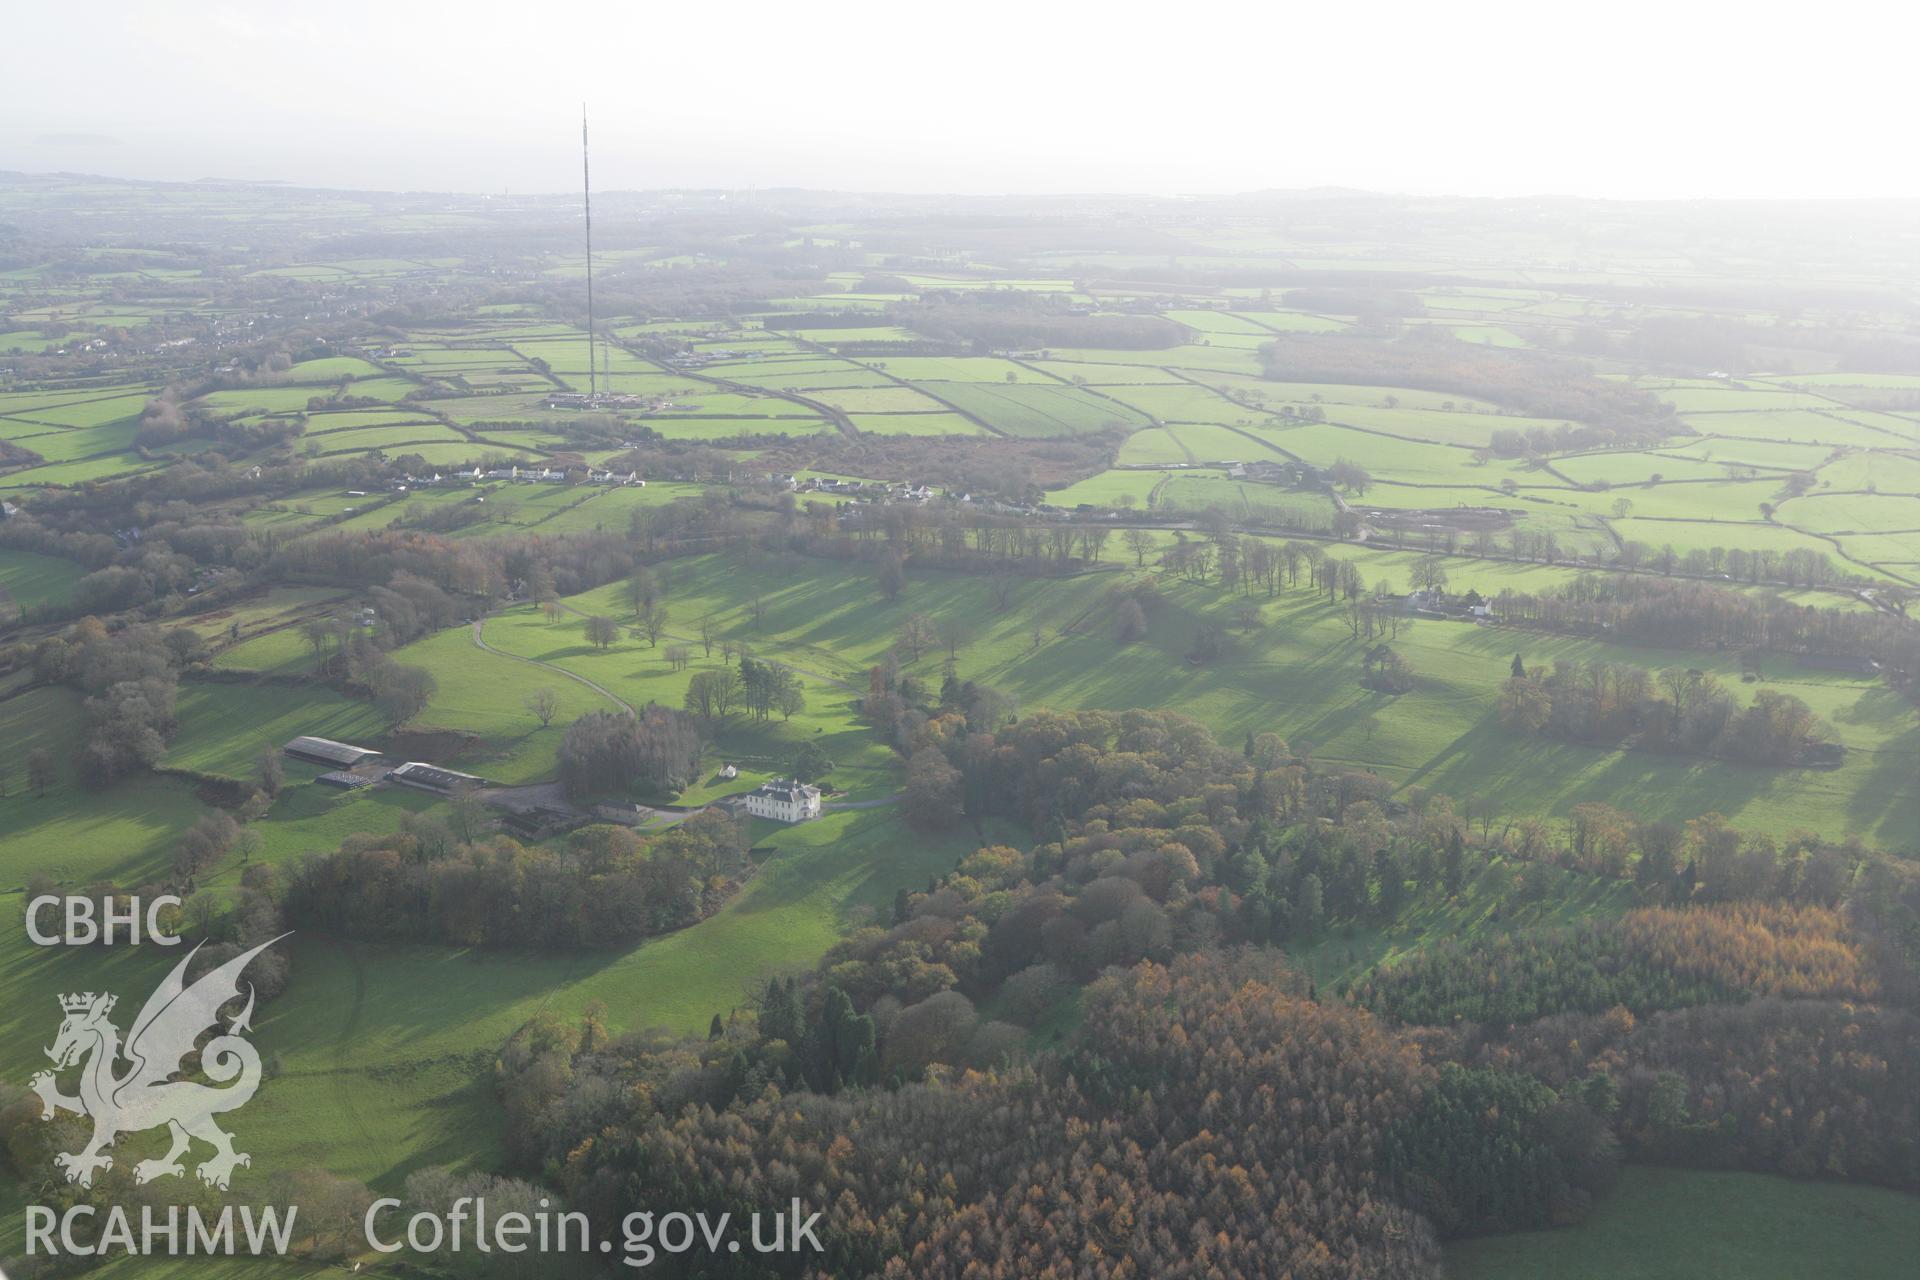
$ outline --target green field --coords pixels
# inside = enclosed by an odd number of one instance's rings
[[[71,562],[28,551],[0,551],[0,593],[15,606],[24,610],[62,601],[70,595],[74,585],[86,570]]]
[[[815,746],[833,761],[826,815],[796,827],[751,822],[752,872],[708,919],[637,945],[555,952],[369,943],[298,932],[288,988],[256,1014],[270,1081],[234,1128],[256,1160],[235,1191],[257,1198],[272,1172],[318,1167],[392,1194],[418,1168],[505,1169],[498,1052],[531,1017],[603,1008],[609,1030],[698,1036],[774,974],[800,972],[984,843],[1030,847],[1078,838],[993,817],[931,834],[907,822],[907,763],[867,719],[870,668],[989,685],[1025,720],[1043,709],[1176,709],[1233,750],[1273,732],[1309,767],[1309,790],[1377,773],[1386,794],[1352,828],[1367,857],[1421,845],[1436,797],[1484,801],[1457,885],[1419,872],[1321,930],[1285,929],[1287,960],[1322,992],[1439,944],[1612,919],[1661,898],[1661,887],[1521,853],[1539,818],[1556,843],[1595,802],[1640,825],[1713,816],[1784,847],[1804,833],[1907,857],[1920,830],[1920,711],[1893,654],[1876,677],[1806,666],[1776,638],[1689,650],[1396,611],[1391,646],[1412,673],[1399,695],[1361,685],[1381,635],[1360,633],[1441,560],[1452,593],[1544,593],[1637,565],[1639,579],[1839,611],[1836,627],[1890,622],[1920,587],[1920,394],[1902,228],[1823,238],[1756,218],[1724,237],[1632,202],[1474,201],[1255,188],[1233,197],[873,198],[798,187],[611,193],[590,311],[576,203],[510,191],[480,199],[213,181],[154,184],[0,174],[0,497],[0,911],[18,917],[29,880],[150,886],[174,877],[182,833],[220,804],[247,818],[248,838],[190,885],[225,902],[251,867],[287,874],[306,857],[456,813],[441,797],[389,784],[342,792],[290,759],[277,795],[243,796],[263,756],[303,733],[354,742],[554,796],[566,728],[585,714],[685,706],[690,682],[750,653],[797,675],[805,707],[702,724],[697,779],[674,795],[627,776],[592,798],[697,806],[753,789]],[[1452,1243],[1445,1271],[1461,1280],[1908,1277],[1920,1255],[1920,1199],[1887,1190],[1729,1172],[1631,1167],[1581,1226]],[[1517,654],[1530,670],[1599,662],[1711,674],[1740,706],[1768,691],[1802,699],[1846,752],[1832,768],[1777,768],[1519,734],[1495,713]],[[82,768],[107,689],[60,665],[102,635],[147,624],[192,632],[156,767],[102,782]],[[13,929],[0,939],[0,1081],[34,1072],[61,992],[149,988],[175,957],[157,949],[39,950]],[[1327,555],[1363,579],[1352,609],[1315,587],[1193,580],[1159,558],[1226,532],[1299,561]],[[394,724],[369,697],[372,668],[307,640],[313,622],[339,623],[436,682],[421,712]],[[64,615],[82,577],[142,581],[135,603],[97,625]],[[1261,831],[1220,825],[1238,904],[1256,919]],[[1118,843],[1041,853],[1075,893],[1134,856]],[[783,475],[932,485],[925,500],[787,491]],[[500,484],[451,474],[490,459],[575,468],[567,484]],[[287,1266],[179,1263],[102,1274],[275,1280]],[[1075,993],[1025,1023],[1029,1047],[1070,1040],[1087,1008]],[[669,615],[656,644],[642,638],[626,579],[644,564]],[[0,1256],[21,1247],[20,1207],[43,1192],[0,1173]],[[428,630],[383,592],[434,584],[456,624]],[[1823,555],[1837,576],[1772,570],[1730,552]],[[554,391],[585,390],[642,397],[639,403],[549,409]],[[1186,886],[1162,898],[1176,929],[1211,927]],[[581,483],[580,462],[651,478],[643,487]],[[29,752],[54,761],[43,795],[28,786]],[[611,644],[588,642],[589,616],[619,624]],[[1125,1233],[1079,1245],[1125,1254]]]
[[[1395,698],[1369,693],[1357,684],[1359,648],[1335,610],[1297,590],[1261,605],[1262,628],[1236,641],[1230,658],[1198,669],[1181,660],[1203,620],[1224,617],[1236,601],[1209,588],[1162,584],[1173,607],[1154,620],[1146,643],[1116,647],[1098,605],[1114,575],[1095,574],[1027,588],[1010,610],[995,612],[980,579],[930,573],[892,604],[876,599],[864,579],[805,562],[782,567],[696,561],[688,577],[698,585],[668,602],[677,618],[694,619],[711,611],[758,652],[821,675],[858,682],[912,611],[960,621],[968,636],[957,657],[960,673],[1015,693],[1024,707],[1178,706],[1233,742],[1249,731],[1275,731],[1323,761],[1365,765],[1397,784],[1458,796],[1493,795],[1506,813],[1560,813],[1583,800],[1602,800],[1639,813],[1682,819],[1717,810],[1742,825],[1846,835],[1899,845],[1920,811],[1908,779],[1920,765],[1920,719],[1898,695],[1875,682],[1801,669],[1785,658],[1767,664],[1768,683],[1803,698],[1834,725],[1849,754],[1837,770],[1778,770],[1518,738],[1492,721],[1492,706],[1516,648],[1533,664],[1599,658],[1649,667],[1698,665],[1739,688],[1737,656],[1651,650],[1449,623],[1418,623],[1396,643],[1421,677],[1414,692]],[[625,641],[604,655],[588,652],[574,623],[552,624],[515,612],[497,644],[587,674],[632,702],[651,697],[673,704],[686,684],[648,663],[644,643]],[[1495,594],[1503,586],[1563,581],[1565,570],[1487,562],[1456,567],[1452,588]],[[1364,576],[1403,587],[1415,553],[1364,552]],[[616,591],[607,589],[571,602],[585,612],[621,613]],[[765,627],[751,628],[744,611],[755,594],[767,603]],[[1038,650],[1030,644],[1035,610],[1051,635]],[[1132,564],[1124,551],[1109,549],[1109,562]],[[937,674],[939,657],[929,653],[920,665]]]
[[[1447,1271],[1452,1280],[1530,1280],[1547,1275],[1562,1280],[1807,1280],[1811,1277],[1847,1277],[1851,1280],[1890,1280],[1910,1276],[1920,1248],[1920,1199],[1877,1188],[1791,1181],[1760,1175],[1631,1167],[1623,1171],[1619,1185],[1584,1224],[1563,1230],[1492,1237],[1459,1243],[1447,1249]]]
[[[1145,424],[1147,416],[1122,404],[1074,387],[1055,384],[1028,384],[998,385],[982,382],[936,383],[927,390],[1005,434],[1026,438],[1069,435],[1111,427],[1127,427]]]

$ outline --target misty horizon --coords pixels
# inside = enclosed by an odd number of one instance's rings
[[[956,195],[1181,194],[1341,188],[1422,196],[1595,198],[1621,200],[1912,198],[1920,195],[1920,175],[1891,163],[1884,121],[1900,118],[1900,45],[1837,6],[1817,31],[1728,27],[1711,11],[1635,4],[1593,30],[1554,27],[1523,5],[1491,4],[1462,19],[1416,11],[1366,15],[1310,14],[1164,29],[1077,13],[984,6],[960,23],[914,22],[864,2],[806,15],[746,5],[723,26],[694,13],[634,15],[564,4],[543,12],[537,27],[504,6],[377,6],[353,0],[318,15],[266,14],[230,3],[207,6],[190,26],[151,0],[117,0],[84,27],[43,11],[14,17],[13,107],[0,127],[0,170],[97,173],[146,181],[236,180],[362,191],[557,193],[578,188],[577,115],[582,98],[593,110],[597,184],[609,190],[790,188]],[[89,93],[68,92],[83,67]]]

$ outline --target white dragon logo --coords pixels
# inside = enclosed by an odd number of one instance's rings
[[[36,1074],[29,1083],[44,1103],[43,1120],[52,1120],[61,1109],[92,1118],[92,1137],[78,1153],[60,1153],[54,1158],[70,1182],[89,1187],[96,1171],[111,1167],[112,1157],[102,1152],[121,1134],[168,1125],[173,1145],[163,1158],[139,1161],[133,1172],[136,1183],[185,1173],[180,1160],[194,1137],[212,1145],[217,1153],[197,1166],[201,1180],[224,1191],[236,1165],[250,1165],[250,1156],[234,1150],[232,1137],[214,1123],[214,1116],[237,1109],[253,1097],[262,1076],[257,1050],[238,1034],[249,1029],[255,999],[249,983],[245,1008],[229,1022],[227,1034],[213,1036],[200,1051],[204,1075],[225,1088],[172,1079],[204,1030],[217,1027],[220,1008],[239,996],[240,973],[257,954],[280,939],[275,938],[231,959],[188,986],[183,977],[197,947],[176,965],[143,1006],[122,1048],[119,1030],[108,1018],[118,998],[108,993],[68,994],[59,999],[65,1016],[54,1045],[44,1051],[56,1066]],[[54,1074],[84,1060],[76,1097],[60,1093]],[[116,1076],[115,1065],[123,1057],[131,1066]]]

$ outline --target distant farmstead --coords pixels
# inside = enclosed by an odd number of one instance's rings
[[[408,762],[388,772],[385,777],[389,781],[444,795],[450,795],[467,786],[481,787],[488,785],[485,779],[422,762]]]
[[[283,748],[283,753],[294,758],[339,769],[350,769],[381,754],[374,750],[314,736],[299,736],[287,743]]]
[[[816,787],[790,780],[774,779],[742,797],[743,806],[750,815],[792,824],[819,817],[821,813],[821,791]]]

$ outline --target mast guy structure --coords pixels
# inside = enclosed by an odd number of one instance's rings
[[[594,310],[590,172],[588,145],[588,127],[586,107],[583,102],[582,109],[583,194],[583,204],[585,217],[586,291],[588,318],[588,330],[587,349],[589,369],[589,402],[597,401],[598,395],[595,350],[596,323]]]

